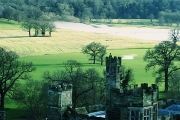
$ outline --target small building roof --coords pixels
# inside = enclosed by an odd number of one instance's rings
[[[105,118],[105,111],[96,111],[98,112],[94,112],[87,114],[89,117],[93,117],[91,116],[98,117]]]

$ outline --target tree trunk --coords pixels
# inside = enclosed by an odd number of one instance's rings
[[[93,64],[95,64],[96,55],[95,57],[94,55]]]
[[[76,87],[73,87],[72,92],[72,108],[75,109],[77,105],[76,106],[77,98],[76,100],[76,95],[77,91],[76,93]],[[74,83],[73,85],[75,86]]]
[[[168,92],[168,69],[165,69],[165,92]]]
[[[101,65],[103,65],[103,57],[101,57]]]
[[[0,110],[4,110],[4,101],[5,97],[4,92],[3,94],[2,91],[0,96],[1,96],[0,100],[1,98],[0,105]]]
[[[51,32],[49,32],[49,36],[51,37]]]
[[[31,30],[29,28],[29,38],[31,35]]]

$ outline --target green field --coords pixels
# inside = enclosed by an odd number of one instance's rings
[[[154,28],[164,29],[167,28],[173,28],[173,26],[160,26],[157,19],[153,19],[151,23],[151,20],[149,19],[110,19],[112,20],[108,19],[110,20],[106,19],[93,19],[89,22],[91,23],[100,24],[105,24],[112,27],[137,27],[141,28],[139,27]]]
[[[107,57],[110,53],[114,56],[118,56],[122,57],[124,55],[135,55],[133,60],[122,60],[122,65],[124,65],[128,68],[132,68],[134,72],[135,80],[137,84],[143,83],[147,83],[151,84],[154,83],[154,79],[151,74],[153,71],[145,72],[145,67],[146,63],[143,60],[143,56],[148,48],[150,48],[159,43],[157,41],[153,41],[136,39],[109,35],[105,34],[100,34],[85,32],[72,31],[68,30],[58,29],[52,33],[52,37],[28,37],[28,33],[26,31],[22,31],[19,24],[14,21],[8,21],[0,18],[0,47],[3,47],[9,50],[15,51],[20,56],[20,60],[29,62],[33,62],[37,70],[31,73],[34,79],[42,80],[43,72],[47,71],[53,71],[59,69],[63,69],[63,63],[69,60],[75,60],[82,63],[84,69],[89,68],[96,68],[101,75],[106,66],[100,66],[100,63],[94,64],[96,65],[90,64],[93,62],[88,60],[88,56],[81,53],[82,47],[94,41],[99,42],[104,45],[108,46],[107,49]],[[5,104],[7,109],[7,120],[11,120],[19,116],[18,112],[22,114],[23,109],[18,108],[11,100],[7,99]]]

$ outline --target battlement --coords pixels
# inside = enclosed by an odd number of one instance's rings
[[[110,57],[106,57],[106,66],[112,65],[113,64],[117,65],[121,65],[121,57],[117,57],[117,56],[112,57],[111,52],[109,56]]]
[[[72,88],[72,84],[69,84],[64,83],[60,84],[53,84],[49,85],[49,90],[60,92],[65,91],[71,90]]]
[[[143,83],[142,82],[141,87],[138,88],[138,85],[134,85],[134,87],[133,88],[129,87],[129,86],[123,89],[122,88],[120,89],[113,88],[111,92],[112,96],[111,96],[112,98],[111,99],[113,104],[119,106],[137,106],[135,107],[149,106],[153,104],[155,102],[157,102],[158,98],[158,86],[154,84],[153,84],[150,86],[149,87],[147,83]]]

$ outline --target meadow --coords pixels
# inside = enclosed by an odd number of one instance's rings
[[[106,19],[93,19],[92,18],[91,23],[100,24],[107,24],[108,26],[115,27],[136,27],[141,28],[139,27],[153,28],[164,29],[168,28],[172,28],[174,26],[159,26],[158,20],[156,19],[152,19],[152,21],[149,19],[108,19],[110,20]]]
[[[56,31],[52,33],[52,37],[28,37],[28,32],[22,30],[20,26],[21,25],[14,21],[9,21],[4,19],[0,19],[0,47],[3,47],[9,50],[15,51],[20,57],[20,60],[29,62],[33,62],[37,70],[31,73],[34,79],[41,80],[43,79],[42,76],[45,71],[53,72],[55,70],[59,69],[63,69],[63,63],[69,60],[75,60],[83,64],[83,69],[90,68],[96,68],[101,75],[106,66],[104,64],[102,67],[98,61],[95,65],[90,61],[88,60],[88,56],[81,53],[82,47],[90,43],[95,41],[107,46],[107,57],[110,53],[114,56],[118,56],[122,57],[125,55],[135,55],[133,59],[123,59],[121,64],[129,68],[133,68],[135,80],[137,84],[143,83],[147,83],[151,84],[154,83],[155,78],[151,75],[152,71],[146,72],[145,69],[146,62],[143,61],[143,57],[147,49],[151,48],[155,45],[159,43],[159,41],[149,40],[144,40],[125,37],[115,36],[110,35],[106,34],[100,34],[89,32],[83,32],[68,30],[60,29],[56,29]],[[24,110],[19,108],[11,100],[7,99],[5,104],[7,109],[7,119],[11,120],[22,115]],[[17,114],[18,110],[21,114]]]

